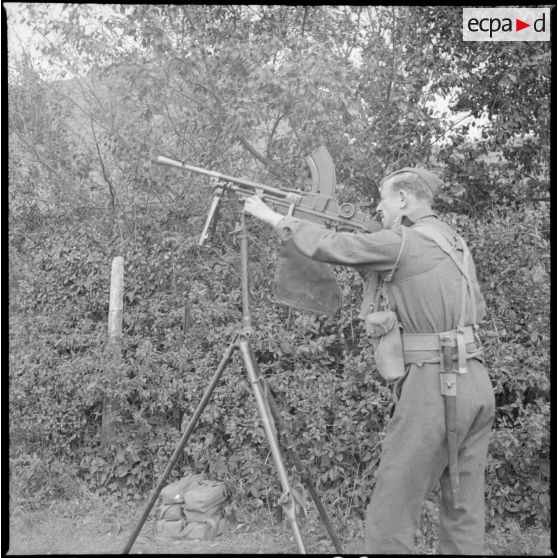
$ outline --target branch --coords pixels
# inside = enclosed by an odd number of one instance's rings
[[[223,106],[223,103],[220,97],[209,87],[199,82],[196,82],[192,84],[200,87],[203,89],[208,92],[214,97],[221,107]]]
[[[237,136],[238,140],[244,148],[250,152],[256,159],[262,163],[267,167],[268,167],[270,163],[268,159],[264,156],[259,153],[245,138],[241,136]]]
[[[264,18],[263,17],[262,13],[256,12],[251,5],[246,5],[245,8],[247,8],[256,15],[259,16],[260,20]],[[262,5],[262,11],[265,6],[266,5]]]
[[[35,155],[35,159],[58,178],[62,181],[63,178],[58,171],[57,171],[41,158],[35,145],[33,145],[26,140],[18,131],[14,129],[12,125],[9,125],[9,128],[28,149]]]
[[[30,200],[44,203],[54,205],[58,207],[64,208],[64,207],[59,200],[50,200],[43,198],[20,192],[16,192],[13,194],[15,199],[20,198],[25,198]],[[107,210],[103,207],[94,203],[81,196],[82,201],[88,201],[90,205],[80,206],[81,207],[85,207],[88,209],[104,212]]]
[[[48,200],[48,199],[35,196],[28,194],[27,194],[20,192],[14,192],[13,197],[15,198],[13,199],[21,198],[25,198],[32,201],[36,202],[40,202],[53,205],[59,207],[61,206],[59,201]]]
[[[164,109],[168,117],[170,124],[172,127],[176,136],[179,137],[179,131],[175,124],[175,119],[171,116],[170,111],[168,107],[168,105],[163,99],[162,104]]]
[[[176,88],[169,83],[171,82],[165,82],[153,76],[148,77],[157,84],[164,86],[166,85],[168,88],[184,98],[195,103],[196,103],[205,109],[208,108],[206,104],[198,99],[185,94],[184,92]]]
[[[397,62],[400,52],[400,42],[397,42],[395,38],[395,27],[396,23],[395,16],[395,6],[392,12],[393,17],[392,22],[393,23],[391,31],[392,40],[393,48],[392,69],[392,73],[390,82],[388,83],[388,87],[385,104],[386,112],[391,101],[392,91],[395,88],[397,75]]]
[[[242,136],[238,135],[237,138],[243,147],[248,151],[259,161],[267,167],[270,164],[268,159],[262,155]],[[223,108],[223,103],[220,97],[209,87],[201,83],[197,82],[193,85],[197,85],[205,90],[211,94],[215,99],[221,108]]]
[[[355,47],[356,47],[361,18],[362,10],[362,6],[360,6],[358,10],[358,15],[352,40],[352,45],[348,47],[346,58],[348,61],[350,57]],[[349,15],[349,19],[350,21],[350,17]]]
[[[308,10],[308,6],[304,6],[304,13],[303,20],[301,28],[301,36],[304,36],[304,30],[307,17]]]
[[[273,137],[280,122],[288,113],[292,104],[293,103],[289,103],[285,109],[285,110],[276,120],[274,124],[270,133],[268,141],[267,157],[269,160],[270,153],[270,149],[272,142]]]
[[[90,117],[91,128],[97,152],[101,166],[103,176],[109,188],[109,192],[111,197],[111,207],[114,211],[115,205],[115,195],[113,186],[111,181],[107,174],[102,156],[100,150],[97,138],[94,129],[94,125],[92,117]]]
[[[430,146],[432,146],[435,142],[440,140],[444,138],[450,131],[462,122],[473,115],[471,110],[469,113],[464,116],[460,119],[452,123],[444,130],[442,134],[432,139],[431,143],[430,141]],[[441,121],[446,122],[446,118],[440,118]]]
[[[36,160],[54,175],[56,176],[60,184],[64,184],[66,177],[60,173],[52,167],[45,161],[41,157],[36,147],[36,146],[30,144],[21,134],[11,127],[9,127],[16,136],[34,155]],[[77,190],[73,190],[71,193],[72,200],[77,197],[82,201],[86,203],[91,203],[90,199],[84,196]],[[58,191],[68,198],[68,193],[61,190]]]

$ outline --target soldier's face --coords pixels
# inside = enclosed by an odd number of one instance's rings
[[[381,198],[376,211],[380,212],[382,225],[384,229],[390,229],[394,225],[396,221],[403,213],[402,201],[400,191],[392,191],[391,184],[392,180],[388,179],[383,185],[380,194]]]

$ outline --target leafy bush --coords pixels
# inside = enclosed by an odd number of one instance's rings
[[[183,219],[169,222],[167,213],[136,215],[139,235],[126,237],[121,245],[125,261],[125,303],[121,357],[115,361],[105,339],[111,247],[94,237],[92,222],[45,216],[43,226],[14,246],[22,261],[14,270],[20,278],[11,293],[10,338],[10,427],[12,476],[19,484],[16,493],[26,500],[35,490],[45,497],[72,493],[70,477],[85,483],[91,490],[132,500],[142,498],[159,478],[241,320],[237,248],[228,233],[232,219],[226,211],[211,247],[196,248],[195,224]],[[337,317],[311,316],[272,303],[270,291],[277,244],[270,232],[255,224],[252,231],[250,267],[254,330],[251,341],[257,361],[272,390],[288,430],[326,504],[339,516],[363,512],[374,483],[374,474],[391,403],[390,388],[379,379],[356,312],[361,291],[356,273],[347,269],[337,269],[346,304]],[[548,520],[549,396],[547,241],[538,214],[525,212],[512,218],[495,214],[479,223],[455,214],[447,217],[469,240],[488,305],[488,316],[483,328],[487,361],[497,396],[497,415],[488,467],[487,502],[492,522],[513,514],[525,523]],[[239,354],[227,368],[170,478],[178,478],[185,466],[228,481],[234,505],[273,505],[281,494],[269,450]],[[100,437],[104,397],[113,398],[117,409],[117,433],[108,443]]]
[[[496,417],[489,453],[489,464],[487,474],[487,504],[491,521],[503,522],[506,517],[515,517],[527,524],[537,521],[548,522],[550,507],[549,488],[550,430],[550,313],[549,308],[550,290],[549,215],[547,211],[523,208],[515,212],[495,211],[486,214],[482,221],[471,224],[462,219],[454,219],[454,225],[464,230],[475,258],[479,278],[487,304],[488,313],[482,329],[486,363],[490,373],[496,396]]]

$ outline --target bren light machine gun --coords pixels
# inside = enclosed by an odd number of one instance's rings
[[[291,486],[279,446],[279,435],[283,439],[300,478],[313,498],[322,520],[337,552],[342,553],[340,544],[320,499],[285,428],[273,396],[260,371],[250,343],[252,331],[249,298],[248,275],[248,237],[244,213],[240,213],[240,222],[235,229],[240,243],[242,312],[242,326],[235,334],[212,378],[148,502],[136,527],[122,553],[126,554],[130,550],[159,495],[172,469],[176,463],[234,352],[238,349],[241,354],[283,491],[280,501],[300,553],[306,553],[297,521],[297,506],[304,507],[301,495]],[[153,160],[155,164],[170,166],[209,176],[214,184],[213,196],[208,215],[198,245],[203,245],[209,235],[219,203],[225,193],[232,192],[241,196],[259,195],[278,212],[319,223],[331,228],[372,233],[382,227],[367,214],[360,211],[356,205],[348,203],[338,204],[334,197],[336,181],[334,166],[327,149],[323,145],[306,158],[312,177],[312,186],[309,192],[276,188],[236,178],[161,156]],[[304,310],[332,312],[338,302],[334,296],[329,306],[323,308],[317,299],[305,299],[306,284],[293,295],[275,292],[281,302]],[[284,256],[298,258],[303,257],[290,247]],[[327,265],[304,258],[303,265]],[[323,272],[325,267],[319,267],[317,272]],[[308,267],[310,275],[314,269]]]

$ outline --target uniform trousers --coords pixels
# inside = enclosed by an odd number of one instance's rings
[[[483,364],[474,358],[467,362],[467,373],[457,375],[457,423],[459,490],[459,509],[454,510],[452,506],[448,466],[444,402],[440,391],[439,364],[410,365],[384,439],[379,467],[377,471],[375,488],[367,510],[364,554],[405,554],[414,552],[414,538],[419,522],[422,503],[439,480],[441,491],[439,541],[439,554],[482,554],[484,550],[485,513],[484,500],[484,480],[489,438],[494,416],[494,392],[487,372]]]

